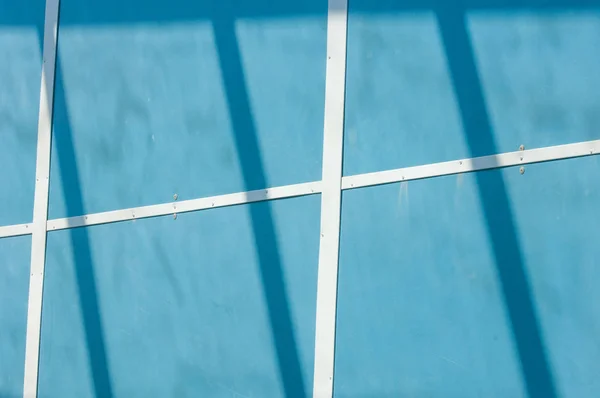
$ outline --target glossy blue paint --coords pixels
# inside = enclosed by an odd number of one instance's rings
[[[33,196],[35,180],[35,164],[38,112],[39,106],[42,56],[40,35],[43,31],[44,13],[44,1],[35,0],[25,1],[0,0],[0,54],[2,58],[0,65],[0,217],[0,226],[20,223],[31,222],[33,210]],[[27,25],[20,25],[23,20],[29,21]]]
[[[53,147],[49,212],[51,218],[168,202],[176,192],[181,200],[316,180],[321,178],[322,141],[326,52],[326,0],[303,1],[310,10],[321,10],[308,16],[280,18],[236,18],[234,10],[242,1],[186,2],[187,21],[168,20],[171,1],[110,1],[93,4],[66,0],[62,2]],[[93,24],[98,7],[104,10],[99,15],[114,14],[117,21],[122,17],[129,23]],[[260,11],[268,8],[271,2],[264,0],[251,3]],[[138,9],[145,10],[135,19]]]
[[[176,217],[163,217],[49,233],[43,315],[39,397],[171,397],[308,396],[312,390],[312,372],[319,231],[319,195],[183,214]]]
[[[22,391],[24,372],[25,342],[29,273],[29,261],[31,241],[29,236],[0,239],[0,397],[5,398],[19,397]]]
[[[464,6],[443,0],[422,1],[352,0],[349,5],[346,123],[344,154],[344,174],[349,175],[497,153],[515,151],[523,144],[527,148],[548,146],[600,138],[600,117],[597,111],[597,94],[600,88],[600,1],[499,1],[477,0],[464,2]],[[375,12],[381,9],[390,9],[384,13]]]
[[[335,397],[536,397],[595,397],[600,395],[597,375],[600,370],[599,315],[600,292],[596,287],[600,274],[600,256],[598,214],[600,210],[599,157],[590,157],[527,166],[522,176],[517,168],[482,172],[348,191],[343,194],[335,376]]]

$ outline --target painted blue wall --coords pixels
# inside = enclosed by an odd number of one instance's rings
[[[58,50],[59,67],[56,96],[49,214],[53,218],[167,202],[177,193],[181,200],[317,180],[321,177],[322,141],[326,52],[326,0],[313,0],[301,2],[312,14],[285,15],[277,18],[236,17],[245,10],[255,10],[259,14],[269,9],[272,1],[254,1],[251,8],[243,1],[185,2],[186,16],[169,16],[169,10],[178,6],[171,1],[145,1],[137,0],[94,2],[63,0],[61,4],[61,25]]]
[[[597,337],[600,325],[600,291],[596,288],[600,275],[600,256],[598,215],[600,211],[599,159],[595,157],[527,166],[523,176],[514,168],[346,191],[343,195],[335,374],[335,397],[554,397],[595,397],[600,395],[600,384],[597,378],[600,360],[600,343]]]
[[[600,138],[600,114],[597,110],[600,85],[600,1],[594,1],[535,1],[471,1],[469,8],[444,0],[425,1],[349,0],[347,89],[344,159],[344,174],[348,175],[518,150],[520,144],[528,148],[555,145]]]
[[[307,396],[312,392],[320,197],[315,196],[205,211],[166,217],[49,233],[44,299],[39,397],[172,397]]]
[[[24,369],[26,324],[27,314],[27,300],[29,277],[29,262],[31,238],[26,236],[0,239],[0,397],[5,398],[19,397],[22,393]]]
[[[354,190],[343,193],[335,380],[335,397],[600,397],[597,289],[598,270],[598,157],[527,166],[523,175],[515,168]],[[49,213],[54,218],[168,202],[178,193],[179,200],[321,180],[325,82],[327,1],[61,0]],[[320,196],[314,196],[49,233],[44,296],[39,397],[253,396],[258,397],[304,397],[312,393]],[[349,0],[344,175],[348,175],[517,150],[600,138],[600,112],[600,0],[472,0],[455,3],[439,0]],[[31,221],[33,198],[44,0],[0,1],[0,226]],[[22,387],[30,237],[0,239],[0,398],[19,396]]]
[[[0,226],[31,222],[33,210],[33,199],[35,179],[35,162],[42,59],[41,45],[44,17],[44,1],[36,0],[15,1],[11,0],[0,0],[0,90]]]

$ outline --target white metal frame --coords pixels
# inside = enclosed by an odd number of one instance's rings
[[[60,0],[46,0],[43,47],[38,130],[36,161],[36,178],[34,199],[33,222],[30,227],[26,224],[25,229],[31,230],[32,237],[31,250],[31,259],[27,322],[23,397],[37,397],[38,371],[44,274],[46,249],[46,244],[50,165],[52,119],[53,111],[58,25],[58,19]]]
[[[600,140],[592,140],[583,142],[519,151],[479,157],[462,159],[450,161],[376,172],[343,177],[342,189],[350,189],[384,184],[405,181],[421,179],[500,168],[564,159],[600,154]]]
[[[336,317],[338,267],[340,228],[343,143],[345,102],[347,28],[347,0],[329,0],[328,7],[326,80],[324,122],[324,131],[321,210],[321,229],[318,267],[314,359],[313,398],[330,398],[333,394],[333,383]]]
[[[575,143],[518,151],[473,158],[468,158],[449,161],[342,177],[341,182],[341,189],[346,190],[377,185],[479,171],[538,163],[600,154],[600,139]],[[47,230],[49,231],[95,225],[202,210],[211,208],[224,207],[256,202],[318,194],[322,192],[322,180],[304,183],[282,186],[265,189],[214,196],[175,202],[96,213],[73,217],[55,219],[47,221]],[[4,226],[0,226],[0,238],[27,235],[32,234],[35,222]]]
[[[341,206],[341,194],[343,190],[457,174],[600,154],[600,140],[595,140],[436,163],[342,177],[342,166],[345,95],[347,31],[347,0],[329,0],[328,10],[325,109],[322,180],[311,182],[154,205],[48,220],[48,202],[53,101],[57,50],[57,40],[60,0],[46,0],[45,19],[36,166],[36,175],[33,223],[0,226],[0,238],[32,234],[30,283],[29,288],[23,397],[37,397],[43,289],[47,231],[52,231],[196,211],[213,208],[316,194],[321,194],[321,230],[317,291],[313,398],[331,398],[333,394],[334,365]]]

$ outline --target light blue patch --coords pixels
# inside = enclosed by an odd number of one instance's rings
[[[41,77],[43,24],[44,20],[44,1],[20,1],[0,0],[0,54],[2,58],[0,67],[0,226],[32,222],[35,176],[36,148]]]
[[[344,150],[344,175],[350,175],[498,153],[516,151],[522,145],[529,148],[563,144],[600,138],[600,119],[597,102],[600,83],[600,1],[577,1],[591,7],[585,9],[571,1],[550,11],[537,2],[531,6],[519,1],[504,8],[496,2],[480,1],[481,8],[464,9],[440,0],[426,6],[417,2],[400,2],[381,0],[352,0],[349,4],[347,86]]]
[[[600,370],[599,315],[600,291],[596,288],[600,274],[600,256],[598,214],[600,210],[599,157],[591,157],[526,166],[524,175],[517,168],[460,175],[347,191],[343,197],[335,373],[335,397],[342,397],[539,397],[598,397],[600,393],[597,375]]]
[[[242,17],[237,17],[237,4],[197,2],[185,4],[187,18],[170,14],[171,2],[130,0],[104,2],[89,6],[80,2],[62,3],[55,113],[55,132],[53,148],[49,213],[51,218],[168,202],[177,194],[181,200],[318,180],[321,176],[322,142],[326,53],[326,0],[302,2],[311,14],[259,17],[248,12],[256,8],[258,14],[267,9],[270,1],[258,1],[240,8]],[[136,9],[143,9],[136,18]]]
[[[182,214],[175,221],[172,216],[49,233],[44,297],[39,397],[89,397],[93,396],[134,397],[299,397],[310,396],[312,391],[319,227],[320,196],[314,196]]]
[[[29,264],[31,241],[29,236],[0,239],[0,398],[22,397],[24,372],[26,329],[29,274]]]

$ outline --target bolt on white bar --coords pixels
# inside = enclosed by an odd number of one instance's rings
[[[326,79],[325,105],[321,211],[321,236],[319,254],[317,291],[313,398],[332,398],[333,390],[337,289],[339,248],[343,138],[345,103],[346,57],[347,33],[347,0],[329,0],[328,11]]]
[[[51,145],[51,134],[54,99],[54,92],[58,23],[60,0],[46,0],[45,21],[43,45],[39,116],[36,161],[36,178],[34,198],[33,221],[31,229],[32,236],[31,251],[31,262],[28,304],[23,396],[27,398],[37,398],[38,372],[43,288],[46,248],[46,226],[48,211],[48,203]]]
[[[600,154],[600,139],[590,141],[533,149],[466,159],[423,165],[344,177],[342,181],[342,190],[406,181],[470,172],[528,164]]]
[[[48,220],[47,225],[48,231],[58,230],[138,219],[182,213],[206,209],[238,205],[269,200],[295,197],[321,193],[321,182],[319,181],[251,191],[228,194],[176,202],[118,210],[60,219]]]

